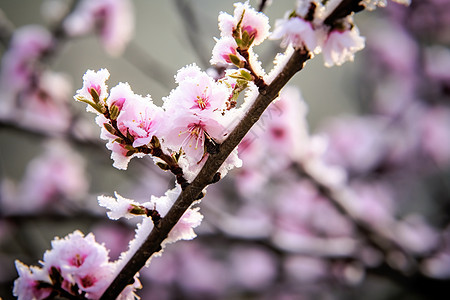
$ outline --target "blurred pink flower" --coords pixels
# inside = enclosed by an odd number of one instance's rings
[[[109,78],[110,74],[107,69],[100,69],[99,71],[87,70],[83,77],[83,87],[76,91],[74,98],[76,100],[84,99],[94,103],[96,102],[93,97],[93,93],[98,95],[98,100],[103,101],[108,97],[108,88],[106,82]],[[87,111],[93,112],[98,114],[100,113],[95,110],[89,105],[87,105]]]
[[[80,2],[75,10],[64,22],[64,28],[70,36],[78,36],[83,35],[95,30],[99,31],[101,40],[105,49],[110,55],[117,56],[122,54],[126,46],[132,37],[134,29],[134,21],[133,2],[128,0],[85,0]]]
[[[428,155],[440,166],[444,167],[444,168],[450,164],[450,109],[444,106],[437,106],[426,111],[421,120],[420,125],[421,132],[420,135],[421,149]]]
[[[383,134],[383,120],[371,117],[341,117],[341,118],[329,121],[321,131],[328,138],[328,146],[324,158],[326,162],[332,165],[337,165],[345,168],[350,171],[361,173],[367,172],[377,165],[383,157],[386,145],[386,138]]]
[[[85,168],[85,163],[81,156],[75,152],[65,144],[58,141],[54,141],[47,144],[46,150],[42,155],[35,158],[28,164],[24,177],[17,190],[6,194],[2,194],[4,201],[5,208],[11,213],[36,213],[51,208],[55,208],[64,201],[73,201],[80,200],[87,194],[89,185]]]

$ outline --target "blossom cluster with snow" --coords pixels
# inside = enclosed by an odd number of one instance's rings
[[[104,245],[97,243],[92,233],[85,236],[79,231],[76,231],[62,239],[57,238],[52,241],[52,249],[45,252],[41,267],[33,266],[29,267],[16,260],[16,266],[20,277],[15,282],[13,294],[22,300],[35,299],[46,299],[57,296],[67,298],[67,295],[78,296],[82,295],[88,299],[97,299],[100,297],[114,277],[115,264],[109,261],[108,252]],[[135,299],[134,292],[136,288],[140,288],[140,281],[135,276],[135,282],[125,289],[117,299]]]

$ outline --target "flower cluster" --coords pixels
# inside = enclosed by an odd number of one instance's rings
[[[286,13],[285,18],[276,21],[275,29],[270,39],[282,39],[281,46],[285,47],[290,46],[297,48],[305,48],[317,54],[322,52],[324,60],[326,66],[340,65],[347,61],[352,61],[356,52],[364,48],[365,43],[365,39],[359,35],[359,31],[353,22],[352,16],[348,16],[329,24],[327,19],[328,15],[335,7],[335,2],[331,1],[325,5],[315,1],[306,0],[304,1],[299,1],[297,9]]]
[[[85,236],[80,231],[76,231],[62,239],[57,238],[52,241],[52,249],[47,251],[44,255],[41,267],[33,266],[29,267],[16,260],[16,267],[20,277],[15,281],[13,294],[20,300],[37,299],[48,299],[56,296],[65,297],[69,295],[76,296],[84,295],[87,299],[98,299],[102,294],[113,279],[114,271],[116,267],[115,263],[109,261],[108,250],[102,245],[97,243],[92,233]],[[135,299],[136,296],[134,292],[136,288],[140,288],[140,281],[135,276],[135,282],[125,289],[118,299]]]
[[[216,41],[217,42],[212,52],[211,64],[216,64],[235,65],[242,68],[246,58],[242,56],[242,51],[248,51],[252,46],[261,44],[269,35],[270,27],[267,16],[261,13],[257,12],[247,3],[236,3],[233,16],[223,12],[219,15],[219,28],[221,32],[221,38]]]
[[[131,158],[136,157],[142,157],[148,154],[160,159],[156,162],[164,169],[169,169],[177,175],[176,169],[182,167],[186,179],[192,180],[203,164],[209,153],[213,153],[218,151],[219,144],[229,132],[230,123],[238,116],[237,112],[227,110],[227,105],[234,92],[226,82],[216,81],[194,64],[180,70],[175,78],[178,85],[165,100],[162,108],[155,105],[149,96],[145,97],[135,94],[127,83],[120,83],[109,91],[105,81],[109,78],[109,73],[105,68],[98,71],[88,70],[83,78],[83,87],[77,91],[76,100],[88,103],[87,110],[98,114],[96,121],[101,128],[101,138],[107,140],[107,148],[112,151],[111,157],[114,161],[114,166],[119,169],[126,169]],[[240,162],[235,153],[221,169],[224,176],[228,169],[240,166]],[[171,118],[171,122],[165,122],[166,118]]]

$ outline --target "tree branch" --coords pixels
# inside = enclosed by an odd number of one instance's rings
[[[192,182],[180,195],[168,213],[152,231],[130,260],[121,271],[105,292],[100,299],[115,299],[125,287],[132,282],[134,276],[145,264],[150,257],[155,253],[161,250],[163,242],[184,213],[192,204],[205,187],[210,184],[214,176],[222,164],[251,128],[258,120],[264,111],[278,95],[280,91],[293,76],[303,68],[304,64],[310,57],[310,53],[300,48],[294,52],[282,71],[267,88],[260,90],[258,95],[253,104],[243,118],[221,145],[220,150],[215,154],[210,154],[205,164],[197,176]]]

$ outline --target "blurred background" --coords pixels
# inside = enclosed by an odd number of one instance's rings
[[[140,277],[144,287],[138,294],[144,299],[361,299],[446,299],[442,293],[450,290],[450,176],[450,4],[443,0],[418,0],[408,8],[389,1],[387,8],[356,14],[355,23],[366,40],[366,48],[356,54],[355,60],[339,67],[325,68],[321,54],[309,61],[304,69],[288,84],[295,90],[292,101],[305,101],[307,125],[311,134],[325,138],[328,144],[322,160],[345,174],[347,186],[357,195],[351,205],[352,213],[341,209],[304,176],[286,151],[270,148],[270,144],[288,146],[291,141],[301,142],[292,126],[305,126],[287,112],[298,108],[287,103],[280,118],[270,116],[253,147],[243,156],[244,166],[210,188],[200,207],[205,217],[195,240],[170,245],[161,258],[154,259],[150,268],[143,270]],[[157,105],[176,86],[173,77],[181,67],[194,63],[207,70],[215,38],[220,36],[216,20],[221,11],[233,13],[233,1],[182,0],[160,1],[104,1],[111,8],[102,12],[100,21],[79,18],[81,1],[57,0],[0,0],[0,52],[2,56],[0,78],[0,296],[11,300],[13,282],[17,275],[13,260],[18,259],[29,265],[36,265],[55,236],[62,237],[78,229],[85,233],[91,232],[110,249],[110,258],[115,260],[133,236],[134,222],[111,221],[97,204],[97,195],[111,195],[115,191],[127,198],[148,202],[151,195],[159,196],[173,186],[173,177],[156,168],[150,158],[132,160],[127,171],[114,169],[92,114],[85,113],[85,105],[72,99],[87,69],[107,68],[111,74],[108,87],[127,81],[136,93],[151,96]],[[267,41],[255,49],[266,71],[270,71],[275,54],[280,52],[279,41]],[[272,24],[295,7],[296,1],[274,0],[264,10]],[[281,128],[287,132],[285,144],[278,144],[271,134]],[[381,246],[372,240],[379,236],[388,241]],[[249,1],[256,8],[259,1]]]

